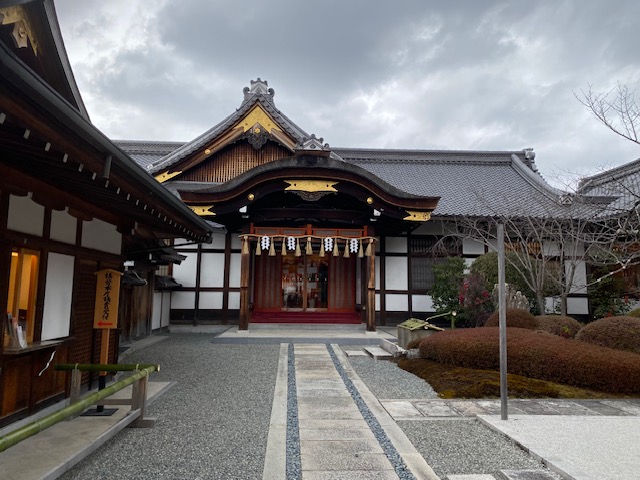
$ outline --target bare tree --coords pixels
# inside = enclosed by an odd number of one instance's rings
[[[640,107],[635,98],[635,91],[629,89],[626,85],[618,83],[616,87],[608,91],[602,92],[594,91],[593,86],[589,85],[588,89],[580,91],[580,94],[574,93],[578,101],[583,105],[604,125],[616,134],[639,145],[640,141],[638,134],[640,127]]]
[[[536,309],[540,314],[545,312],[545,296],[558,298],[561,313],[567,315],[567,299],[573,293],[587,293],[586,265],[595,262],[621,269],[627,268],[630,262],[640,262],[640,252],[632,253],[632,242],[621,238],[621,228],[629,229],[633,223],[632,218],[627,214],[614,218],[609,210],[613,198],[588,196],[558,192],[557,198],[546,197],[538,200],[532,200],[525,206],[509,210],[504,207],[508,202],[497,202],[503,204],[501,212],[494,206],[496,202],[487,202],[481,192],[475,192],[477,199],[490,212],[490,217],[459,217],[454,219],[457,235],[474,239],[495,250],[497,226],[501,222],[505,228],[505,248],[518,254],[507,256],[506,260],[520,275],[535,297]]]

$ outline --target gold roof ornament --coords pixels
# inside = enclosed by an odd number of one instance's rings
[[[337,190],[334,186],[338,184],[338,182],[326,180],[283,180],[290,185],[284,189],[287,191],[293,191],[313,193],[320,192],[337,192]]]
[[[34,55],[38,56],[38,42],[27,13],[23,7],[18,5],[4,8],[0,8],[0,25],[14,25],[12,35],[18,48],[26,48],[30,41]]]
[[[431,220],[431,212],[429,211],[425,212],[421,211],[413,211],[405,210],[408,216],[403,218],[403,220],[410,221],[421,222],[425,222]]]
[[[195,213],[200,216],[209,216],[209,215],[213,216],[217,215],[211,210],[214,206],[215,205],[197,206],[188,205],[189,208]]]

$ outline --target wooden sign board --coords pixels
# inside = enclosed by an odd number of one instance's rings
[[[119,299],[120,282],[122,273],[113,269],[106,269],[96,272],[97,279],[94,315],[94,329],[113,329],[117,328]]]

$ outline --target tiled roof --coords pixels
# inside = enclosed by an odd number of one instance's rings
[[[186,142],[162,142],[146,141],[124,140],[113,140],[113,143],[130,156],[138,165],[142,166],[145,170],[149,171],[149,166],[158,161],[162,158],[181,147]]]
[[[222,121],[190,142],[186,143],[157,161],[149,164],[148,168],[151,173],[156,173],[175,164],[188,155],[200,149],[213,140],[219,135],[242,119],[256,104],[260,104],[263,108],[284,131],[298,143],[301,144],[311,136],[292,122],[289,118],[276,108],[273,98],[275,94],[273,89],[267,89],[267,82],[259,79],[251,82],[251,88],[245,87],[244,92],[244,100],[237,110]]]
[[[593,196],[601,196],[616,197],[615,201],[612,202],[607,213],[615,215],[624,212],[626,212],[635,207],[640,201],[640,159],[636,160],[626,164],[584,179],[580,183],[578,191],[583,194]]]

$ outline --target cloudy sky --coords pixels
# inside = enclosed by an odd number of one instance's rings
[[[93,123],[112,139],[189,141],[214,125],[238,108],[242,100],[242,89],[259,76],[275,90],[276,106],[300,127],[335,147],[483,150],[516,150],[533,146],[538,167],[547,180],[554,184],[572,174],[587,174],[640,158],[640,147],[608,131],[574,97],[583,90],[607,91],[620,83],[640,92],[640,3],[636,0],[541,0],[537,1],[431,0],[271,0],[267,2],[219,0],[55,0],[57,11],[72,69]]]

